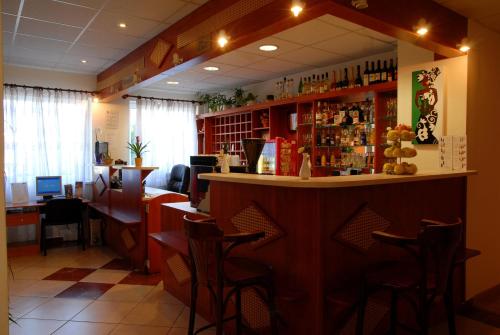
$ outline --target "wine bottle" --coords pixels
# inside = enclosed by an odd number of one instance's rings
[[[336,72],[334,69],[332,72],[332,80],[330,86],[330,91],[332,91],[336,90],[336,84],[337,86],[336,77]]]
[[[341,73],[341,69],[339,69],[338,72],[338,80],[336,89],[339,90],[341,90],[343,87],[343,82]]]
[[[308,93],[313,94],[315,93],[316,83],[316,78],[314,74],[312,76],[312,80],[310,88],[310,92]]]
[[[369,63],[370,62],[366,61],[365,66],[365,70],[363,74],[363,86],[368,86],[369,84],[369,77],[370,73],[369,68]]]
[[[398,80],[398,61],[396,57],[396,59],[394,69],[394,80]]]
[[[344,78],[342,88],[348,88],[349,85],[348,70],[347,68],[344,68]]]
[[[359,87],[363,86],[363,80],[361,76],[360,67],[360,65],[357,65],[357,74],[354,87]]]
[[[376,83],[380,83],[381,81],[381,70],[382,72],[381,66],[381,62],[379,59],[377,62],[377,67],[375,75],[375,81]]]
[[[375,66],[373,60],[371,63],[371,69],[369,75],[369,85],[371,85],[375,83]]]
[[[387,82],[387,74],[388,70],[387,66],[387,62],[385,59],[383,63],[383,68],[381,74],[381,82]]]
[[[324,83],[325,81],[323,73],[321,76],[321,80],[318,84],[318,90],[316,90],[320,93],[324,93]]]
[[[387,80],[390,82],[394,80],[394,68],[393,59],[390,59],[390,65],[388,71]]]
[[[303,84],[302,77],[300,77],[300,79],[298,87],[298,94],[299,96],[302,95],[303,91]]]
[[[323,87],[324,92],[328,92],[330,85],[328,72],[326,72],[325,75],[325,79]]]
[[[355,79],[354,70],[354,66],[351,66],[350,69],[350,74],[349,83],[348,87],[351,88],[353,88],[355,85]]]

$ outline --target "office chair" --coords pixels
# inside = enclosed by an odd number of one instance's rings
[[[185,194],[187,194],[189,186],[190,178],[190,168],[182,164],[178,164],[173,166],[168,180],[166,189],[169,191]]]
[[[44,256],[48,255],[47,254],[46,227],[52,225],[64,225],[77,223],[78,235],[78,243],[82,243],[82,250],[85,250],[85,244],[83,230],[82,207],[82,199],[53,199],[48,201],[44,207],[45,217],[41,221],[41,248]]]

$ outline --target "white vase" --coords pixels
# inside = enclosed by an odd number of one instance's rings
[[[302,164],[299,173],[299,177],[300,175],[301,179],[306,180],[310,178],[311,176],[311,168],[310,157],[308,153],[303,153],[303,155]]]

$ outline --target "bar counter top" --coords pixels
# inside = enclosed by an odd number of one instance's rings
[[[223,174],[219,173],[206,173],[198,175],[200,179],[215,181],[270,186],[294,188],[334,188],[364,186],[400,183],[452,178],[462,177],[477,174],[477,171],[471,170],[465,171],[423,171],[413,175],[388,175],[383,173],[377,174],[369,174],[345,176],[317,177],[312,177],[307,180],[303,180],[299,177],[291,176],[282,176],[236,173]]]

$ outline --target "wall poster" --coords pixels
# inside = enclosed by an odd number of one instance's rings
[[[442,135],[442,127],[444,114],[444,82],[442,72],[439,67],[434,67],[429,70],[421,70],[412,72],[412,94],[413,98],[412,105],[412,127],[415,132],[416,137],[412,144],[439,144],[438,138]]]

